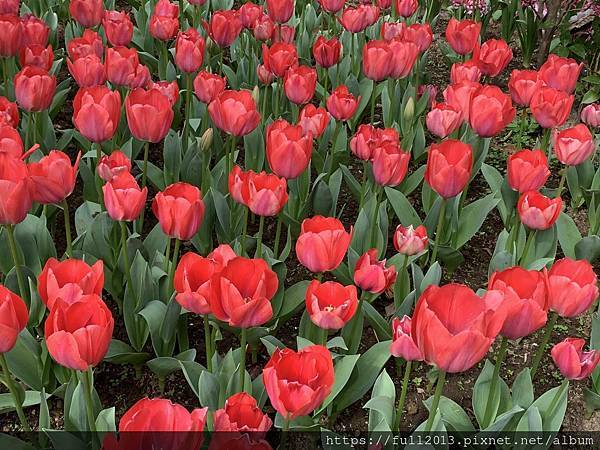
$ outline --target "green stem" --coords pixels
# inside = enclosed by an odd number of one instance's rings
[[[406,397],[408,388],[408,384],[410,377],[412,366],[412,361],[406,361],[406,365],[405,367],[400,398],[397,405],[397,409],[394,426],[391,431],[399,431],[402,416]]]
[[[84,372],[82,372],[82,376],[84,385],[84,391],[86,407],[86,413],[90,432],[95,433],[96,431],[95,418],[93,408],[93,403],[92,392],[93,386],[91,380],[91,367]]]
[[[359,350],[358,349],[362,335],[362,329],[360,336],[355,338],[358,332],[358,325],[360,321],[361,315],[363,314],[362,309],[365,299],[368,295],[367,291],[363,291],[359,299],[356,312],[352,320],[349,339],[350,341],[349,350],[355,353]]]
[[[559,184],[557,189],[556,196],[556,197],[560,197],[565,184],[567,173],[567,167],[564,167],[561,172],[561,176]]]
[[[325,347],[327,347],[328,337],[329,334],[328,329],[324,328],[321,328],[321,335],[320,344]]]
[[[209,317],[206,313],[203,318],[204,323],[205,343],[206,354],[207,364],[207,370],[212,373],[212,358],[213,354],[212,349],[212,337],[210,327]]]
[[[280,241],[281,232],[282,226],[282,218],[281,214],[278,216],[276,229],[274,247],[274,258],[277,258],[278,256]]]
[[[241,246],[241,250],[240,255],[243,256],[245,252],[245,248],[247,233],[248,220],[249,210],[246,206],[244,208],[243,229],[240,242]]]
[[[258,258],[262,258],[262,242],[264,227],[264,220],[265,220],[264,216],[260,216],[259,227],[259,229],[257,239],[256,257]]]
[[[282,435],[280,443],[278,447],[278,450],[285,450],[287,447],[287,442],[288,434],[290,427],[290,423],[291,421],[289,413],[284,417],[284,421],[282,431]]]
[[[144,142],[144,158],[143,163],[142,184],[141,189],[145,188],[147,184],[147,174],[149,151],[149,142]],[[145,207],[141,209],[141,213],[137,223],[137,232],[141,235],[143,231],[144,220],[145,216]]]
[[[400,272],[399,273],[400,281],[401,283],[405,279],[404,275],[406,272],[408,265],[409,255],[407,254],[405,255],[404,255],[402,267]],[[404,299],[394,296],[394,304],[397,312],[398,309],[401,305]]]
[[[502,337],[500,346],[496,358],[494,370],[490,386],[490,389],[487,401],[482,427],[486,428],[490,425],[493,418],[493,404],[495,403],[495,399],[499,376],[501,366],[506,354],[508,346],[508,340],[506,337]]]
[[[69,212],[69,208],[68,203],[66,197],[63,202],[63,211],[65,230],[66,242],[67,244],[66,253],[69,258],[72,257],[73,252],[72,247],[72,242],[70,222]]]
[[[376,100],[375,89],[373,89],[371,96],[371,108],[370,112],[371,116],[371,124],[374,124],[375,106]]]
[[[125,274],[126,278],[130,291],[133,291],[133,286],[130,268],[131,266],[127,248],[128,231],[127,230],[126,222],[123,221],[119,222],[121,231],[121,243],[124,262],[125,268]]]
[[[556,393],[548,409],[548,416],[546,417],[554,417],[555,413],[555,410],[566,388],[567,389],[568,389],[569,383],[568,379],[565,379]]]
[[[95,175],[96,185],[98,196],[98,201],[102,209],[104,204],[102,185],[103,185],[103,181],[98,172],[98,166],[102,157],[102,149],[100,143],[92,143],[92,149],[96,149],[96,166]]]
[[[379,214],[380,203],[379,202],[379,186],[375,185],[374,186],[375,201],[376,203],[375,208],[375,212],[373,217],[373,221],[371,225],[370,234],[369,245],[373,248],[377,248],[377,233]]]
[[[189,141],[190,124],[189,123],[191,116],[191,108],[192,104],[191,102],[192,80],[192,74],[186,72],[185,76],[186,82],[185,109],[185,119],[183,133],[183,144],[182,142],[183,155],[187,152]]]
[[[9,98],[9,84],[8,63],[8,58],[3,56],[2,60],[3,80],[4,95],[8,100]]]
[[[280,99],[280,92],[282,88],[282,84],[280,80],[278,80],[277,83],[277,92],[274,92],[275,98],[274,116],[275,118],[279,117]]]
[[[436,388],[428,419],[425,428],[424,432],[430,432],[438,409],[439,403],[443,390],[446,374],[446,372],[440,370],[439,372],[438,379],[436,384]]]
[[[361,186],[360,194],[359,207],[359,211],[361,210],[364,203],[364,199],[367,181],[368,165],[367,161],[363,161],[363,170]]]
[[[328,165],[328,174],[327,179],[329,179],[333,171],[333,165],[334,161],[335,145],[341,128],[340,123],[340,121],[336,121],[333,137],[332,142],[331,152],[329,156]]]
[[[23,274],[20,263],[20,260],[18,252],[17,245],[14,235],[14,225],[6,224],[5,229],[7,230],[9,246],[15,268],[16,275],[19,289],[19,293],[22,298],[29,304],[28,300],[29,298],[28,292],[26,289]]]
[[[539,365],[545,353],[545,349],[550,339],[553,330],[556,323],[558,319],[558,314],[555,312],[551,312],[549,320],[544,329],[544,333],[539,347],[534,358],[531,368],[531,379],[533,380],[536,373]]]
[[[541,144],[541,150],[547,154],[547,160],[549,164],[551,159],[550,145],[549,147],[551,133],[551,129],[547,127],[544,131],[544,132]]]
[[[240,346],[241,355],[240,358],[240,366],[239,368],[240,372],[239,376],[240,384],[239,384],[241,391],[244,391],[245,377],[245,365],[246,357],[247,335],[247,331],[246,327],[241,329]]]
[[[10,372],[8,366],[7,362],[3,353],[0,353],[0,364],[6,385],[12,397],[15,408],[20,421],[23,428],[26,432],[31,432],[31,428],[27,421],[26,417],[23,410],[22,403],[18,400],[17,390]]]
[[[530,230],[528,234],[528,235],[523,253],[520,259],[520,265],[524,264],[528,255],[530,248],[532,244],[535,239],[535,237],[537,230]]]
[[[169,286],[168,295],[170,296],[173,291],[175,270],[177,266],[180,247],[181,245],[181,240],[176,238],[175,241],[174,249],[173,253],[173,257],[169,273]]]
[[[435,264],[437,256],[442,237],[443,228],[444,224],[446,204],[447,202],[445,198],[441,198],[441,204],[439,209],[439,213],[437,226],[436,230],[434,247],[432,252],[431,259],[431,264]]]
[[[163,262],[163,271],[168,274],[169,272],[170,255],[171,245],[171,239],[172,238],[168,237],[167,242],[165,258]]]

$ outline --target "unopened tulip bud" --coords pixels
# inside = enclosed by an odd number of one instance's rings
[[[252,97],[256,103],[257,104],[259,104],[260,96],[260,91],[258,86],[255,86],[252,92]]]
[[[201,138],[201,143],[200,148],[202,152],[207,151],[209,150],[212,144],[213,138],[213,128],[211,127],[206,130],[203,134]]]
[[[414,101],[412,97],[411,96],[408,100],[404,110],[404,118],[406,122],[411,123],[412,123],[414,117],[415,107]]]

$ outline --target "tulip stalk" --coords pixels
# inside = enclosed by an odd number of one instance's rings
[[[276,229],[274,247],[274,258],[277,258],[279,250],[281,233],[282,225],[282,217],[280,213],[278,216]]]
[[[535,238],[537,230],[530,230],[528,234],[528,235],[524,249],[520,259],[520,265],[523,265],[525,262],[532,244],[535,240]]]
[[[142,182],[141,189],[145,188],[147,184],[147,173],[149,153],[149,143],[147,140],[144,144],[144,156],[143,163]],[[141,213],[139,219],[137,223],[137,229],[138,233],[142,234],[145,215],[145,208],[142,208]]]
[[[32,432],[31,428],[25,416],[21,401],[19,401],[17,392],[18,392],[13,379],[9,370],[7,362],[4,353],[0,353],[0,365],[2,369],[3,378],[6,385],[12,397],[15,408],[16,411],[22,426],[25,432]]]
[[[245,246],[247,234],[248,218],[249,212],[249,208],[245,207],[244,209],[243,228],[240,242],[241,248],[241,250],[240,255],[243,256],[245,252]]]
[[[557,190],[556,197],[560,197],[565,184],[567,173],[567,167],[564,167],[561,172],[561,176],[559,184]]]
[[[125,272],[126,280],[129,286],[130,291],[133,291],[133,286],[130,268],[131,266],[127,249],[127,245],[128,233],[127,229],[126,222],[123,221],[119,222],[121,231],[121,240],[122,250],[125,267]]]
[[[533,380],[538,368],[541,361],[545,353],[545,349],[550,339],[553,330],[556,323],[558,319],[558,315],[556,312],[552,312],[544,330],[544,333],[538,349],[533,361],[530,372],[531,374],[531,379]]]
[[[544,130],[544,132],[541,143],[541,150],[545,153],[547,154],[547,160],[549,164],[551,159],[550,144],[551,130],[552,129],[548,128]]]
[[[256,257],[258,258],[262,258],[262,243],[264,227],[264,220],[265,220],[264,216],[260,216],[259,225],[258,235],[257,238]]]
[[[397,405],[397,410],[392,431],[399,431],[402,416],[408,388],[408,384],[412,368],[412,361],[406,361],[406,365],[405,367],[400,398]]]
[[[331,142],[332,142],[331,152],[329,156],[328,165],[327,179],[328,181],[330,177],[333,172],[334,157],[335,149],[336,142],[341,129],[340,121],[336,121],[333,137]]]
[[[240,390],[244,392],[245,376],[246,349],[247,345],[247,329],[242,327],[240,338],[240,353],[241,351],[240,360],[240,364],[239,368],[240,372],[239,378],[240,382]]]
[[[167,274],[169,273],[170,257],[171,243],[171,239],[169,236],[167,239],[165,258],[163,262],[163,271]]]
[[[378,238],[377,233],[379,214],[380,204],[379,199],[380,187],[374,183],[374,193],[376,205],[375,206],[375,212],[373,217],[373,221],[371,226],[369,244],[372,247],[377,247],[377,242]]]
[[[100,143],[92,143],[92,150],[96,149],[96,167],[95,174],[96,186],[98,194],[98,202],[101,208],[103,207],[104,203],[102,187],[102,180],[98,172],[98,167],[100,163],[102,156],[102,151]]]
[[[440,370],[439,373],[433,400],[429,413],[429,416],[425,428],[424,432],[430,432],[432,428],[438,409],[440,399],[442,394],[445,381],[446,373],[445,371]]]
[[[555,410],[557,407],[561,397],[563,396],[564,391],[568,389],[569,385],[569,383],[568,379],[565,379],[561,384],[558,390],[552,400],[550,405],[548,409],[548,413],[547,417],[553,417],[556,411]]]
[[[358,335],[358,327],[361,317],[363,313],[362,307],[365,300],[369,295],[368,291],[363,291],[359,299],[356,312],[352,320],[349,339],[350,341],[348,346],[350,352],[355,353],[359,350],[358,349],[362,335],[362,329],[360,335]]]
[[[409,255],[405,254],[403,259],[403,263],[400,272],[399,271],[400,280],[404,280],[404,274],[406,273],[408,265]],[[398,310],[398,309],[401,305],[404,299],[400,298],[396,298],[396,296],[394,296],[394,300],[396,311]]]
[[[170,296],[174,289],[174,279],[175,271],[177,264],[179,252],[181,244],[181,240],[176,238],[173,253],[173,257],[169,273],[169,288],[168,292]]]
[[[3,56],[2,61],[3,83],[4,93],[4,95],[8,100],[9,96],[9,79],[8,58]]]
[[[212,367],[213,349],[212,336],[210,328],[209,316],[206,313],[203,318],[204,325],[205,341],[205,347],[207,363],[207,370],[212,373]]]
[[[66,197],[62,202],[65,229],[66,243],[67,244],[66,253],[68,257],[72,257],[73,252],[72,247],[72,242],[70,222],[69,212],[69,208],[68,203]]]
[[[14,226],[9,224],[4,226],[7,232],[9,246],[15,269],[19,290],[20,296],[24,299],[29,299],[28,292],[25,287],[25,283],[23,275],[20,264],[20,259],[18,253],[17,245],[14,234]]]
[[[192,102],[191,101],[191,95],[193,78],[191,73],[185,73],[186,85],[185,108],[185,119],[183,133],[183,151],[184,155],[187,152],[189,141],[190,123]]]
[[[433,265],[436,261],[442,235],[444,224],[445,219],[446,199],[442,197],[440,206],[439,211],[438,221],[436,229],[435,240],[434,246],[431,257],[431,262]]]
[[[92,379],[91,381],[92,375],[91,368],[81,373],[84,386],[84,392],[86,407],[86,413],[90,432],[95,433],[96,431],[95,417],[94,417],[92,392],[93,386]]]
[[[490,388],[483,420],[482,427],[487,428],[491,424],[493,411],[493,405],[496,394],[500,370],[501,366],[506,354],[508,346],[508,340],[506,337],[502,337],[501,343],[497,353],[493,374],[491,381]]]

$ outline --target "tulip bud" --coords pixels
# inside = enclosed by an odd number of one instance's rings
[[[252,91],[252,97],[257,105],[258,103],[259,105],[260,95],[260,90],[258,86],[255,86],[253,90]]]
[[[413,97],[409,97],[404,110],[404,119],[406,123],[411,124],[414,118],[415,106],[414,100]]]
[[[200,149],[202,152],[209,151],[211,147],[213,139],[213,128],[209,127],[203,134],[201,138],[200,145]]]
[[[586,378],[591,375],[594,370],[600,362],[600,350],[591,350],[586,352],[582,351],[585,344],[585,339],[568,338],[553,346],[551,353],[552,358],[555,363],[564,377],[570,380],[581,380]]]

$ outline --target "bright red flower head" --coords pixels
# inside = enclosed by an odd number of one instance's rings
[[[184,72],[189,73],[196,72],[202,64],[204,59],[205,41],[193,27],[184,32],[179,32],[176,41],[175,63],[178,68]]]
[[[67,49],[69,57],[73,60],[75,60],[88,55],[95,55],[102,59],[104,52],[104,46],[101,38],[96,32],[90,29],[85,29],[81,37],[72,39],[67,44]]]
[[[67,64],[69,72],[79,87],[84,88],[103,85],[106,81],[106,68],[101,59],[94,54],[83,56],[73,61],[71,59],[67,59]]]
[[[20,333],[26,326],[29,318],[29,314],[25,302],[18,296],[5,287],[0,284],[0,355],[9,352],[14,346]]]
[[[451,68],[450,76],[451,84],[456,84],[462,82],[462,81],[479,82],[482,74],[476,61],[470,60],[463,63],[454,63]]]
[[[547,197],[536,191],[529,191],[522,194],[517,205],[517,209],[522,223],[529,228],[537,230],[545,230],[553,226],[562,211],[563,202],[559,196],[553,199]]]
[[[4,124],[17,129],[19,122],[19,114],[17,105],[13,102],[9,101],[6,97],[0,96],[0,124]]]
[[[51,44],[46,47],[35,44],[21,48],[19,52],[19,63],[21,67],[30,66],[38,67],[48,72],[52,68],[54,57],[54,55]]]
[[[395,4],[396,12],[401,16],[405,18],[411,17],[417,10],[419,5],[418,0],[394,0]]]
[[[376,81],[380,81],[388,77],[391,71],[392,57],[392,52],[389,45],[386,41],[372,40],[363,45],[362,56],[362,64],[363,72],[367,78]]]
[[[14,225],[23,221],[26,217],[32,205],[31,189],[31,180],[25,163],[19,158],[4,153],[0,155],[0,225],[10,224]]]
[[[16,55],[22,44],[22,39],[23,29],[21,21],[17,15],[0,14],[0,29],[2,30],[2,34],[0,34],[0,57],[11,57]]]
[[[128,172],[121,172],[106,183],[102,187],[104,199],[104,203],[109,216],[116,221],[123,221],[130,222],[136,220],[140,215],[146,204],[148,190],[145,186],[142,190],[133,176]]]
[[[176,104],[179,98],[179,87],[176,80],[170,81],[160,81],[154,82],[150,79],[146,85],[146,89],[150,90],[154,89],[160,92],[169,99],[169,101],[172,106]]]
[[[411,72],[419,55],[419,47],[412,42],[396,39],[394,39],[388,43],[392,53],[392,59],[390,69],[390,77],[396,79],[407,77]]]
[[[339,266],[345,255],[350,243],[352,234],[352,227],[349,234],[345,229],[342,223],[338,219],[331,217],[316,216],[306,219],[302,222],[300,234],[296,243],[296,251],[297,257],[300,263],[314,273],[329,271],[336,269]]]
[[[567,257],[556,261],[548,273],[549,292],[549,308],[557,313],[562,317],[574,317],[586,311],[594,302],[599,297],[598,279],[591,264],[586,260],[574,260]]]
[[[591,104],[584,107],[581,112],[581,120],[586,124],[591,127],[595,127],[596,128],[600,127],[600,104],[596,103],[597,104]]]
[[[471,53],[477,45],[481,29],[481,23],[466,19],[460,21],[454,18],[451,18],[448,23],[445,33],[446,39],[454,51],[459,54],[464,55]]]
[[[511,72],[510,80],[509,78],[508,86],[513,102],[522,106],[529,106],[533,94],[542,86],[542,82],[539,78],[538,72],[533,70],[518,70],[516,69]]]
[[[224,407],[214,412],[214,431],[231,433],[240,432],[247,432],[252,433],[252,439],[261,439],[265,437],[266,433],[272,427],[272,420],[265,414],[260,409],[255,398],[245,392],[240,392],[229,397],[225,402]]]
[[[125,108],[128,124],[132,135],[139,140],[157,143],[161,141],[167,134],[173,119],[174,113],[169,99],[159,91],[155,89],[147,90],[140,88],[136,88],[127,97],[125,103]]]
[[[585,345],[585,339],[567,338],[559,343],[554,345],[551,351],[551,355],[553,360],[563,376],[569,380],[581,380],[590,376],[600,362],[600,350],[592,350],[585,352],[582,350]]]
[[[336,120],[345,121],[349,120],[355,113],[362,97],[360,96],[357,98],[351,94],[347,87],[344,85],[340,85],[333,91],[326,101],[327,110]]]
[[[317,81],[317,73],[314,68],[300,65],[299,66],[288,69],[284,77],[284,91],[288,99],[295,104],[300,105],[310,102],[314,95]]]
[[[19,14],[20,4],[20,0],[4,0],[0,1],[0,14],[13,15],[17,15]]]
[[[383,22],[381,26],[380,33],[381,38],[386,41],[390,41],[396,38],[402,40],[405,31],[407,27],[405,22]]]
[[[530,102],[530,106],[533,116],[540,126],[544,128],[554,128],[564,124],[570,113],[574,100],[574,96],[550,87],[540,87],[533,95]]]
[[[215,273],[219,273],[222,269],[214,260],[200,256],[192,252],[187,252],[180,260],[175,271],[174,282],[174,288],[177,293],[176,300],[183,308],[194,313],[203,315],[211,313],[209,301],[211,291],[211,279]]]
[[[73,102],[73,122],[80,133],[89,140],[97,143],[104,142],[112,138],[118,127],[121,113],[121,99],[118,91],[112,91],[105,86],[95,86],[97,87],[83,88],[79,89]]]
[[[444,138],[448,136],[458,129],[462,122],[462,111],[456,108],[457,107],[447,103],[436,103],[426,117],[426,124],[429,131],[433,134],[441,138]]]
[[[229,47],[238,37],[243,27],[239,16],[239,12],[235,10],[224,10],[213,13],[209,23],[204,22],[204,27],[207,33],[216,44],[221,47]]]
[[[403,181],[406,175],[411,155],[407,152],[403,151],[397,143],[387,143],[375,148],[373,154],[373,162],[372,169],[375,182],[382,186],[397,186]]]
[[[183,182],[179,182],[170,185],[161,192],[156,195],[153,201],[152,206],[153,213],[158,219],[164,234],[170,237],[185,240],[191,239],[196,233],[200,227],[204,217],[205,207],[200,190],[196,187],[190,184]]]
[[[28,164],[28,169],[32,183],[32,200],[41,204],[55,204],[59,203],[71,194],[75,186],[77,174],[81,153],[80,151],[75,162],[72,166],[69,156],[63,152],[58,150],[53,150],[46,156],[42,157],[39,161]]]
[[[15,95],[17,102],[22,109],[31,112],[37,112],[45,110],[49,108],[53,99],[56,88],[56,77],[50,74],[46,71],[37,67],[27,66],[15,75],[14,79]]]
[[[103,16],[102,23],[107,39],[112,46],[126,46],[130,44],[133,36],[133,24],[128,13],[125,11],[118,11],[114,10],[112,11],[105,11]]]
[[[545,183],[550,175],[547,159],[545,153],[541,150],[537,149],[535,150],[521,150],[509,156],[507,164],[507,177],[509,185],[512,189],[520,192],[520,193],[539,190]]]
[[[306,134],[300,125],[293,126],[283,119],[279,119],[268,125],[266,131],[266,153],[270,168],[276,175],[289,179],[296,178],[302,174],[310,161],[312,154],[312,142],[313,136],[309,130]]]
[[[102,0],[70,0],[69,5],[69,11],[71,16],[80,24],[85,28],[93,28],[100,24],[103,16],[104,8]]]
[[[512,51],[504,39],[490,39],[482,44],[481,47],[476,47],[476,51],[473,58],[477,63],[483,75],[494,77],[500,74],[507,66],[513,57]]]
[[[345,0],[318,0],[319,4],[324,11],[334,14],[338,12],[343,8],[345,4]]]
[[[38,45],[45,48],[48,44],[48,39],[50,31],[50,28],[44,20],[35,16],[32,14],[26,14],[21,17],[22,28],[22,46],[31,46]]]
[[[263,7],[251,2],[247,2],[240,6],[238,11],[239,13],[240,20],[244,28],[249,29],[253,28],[256,22],[263,14]]]
[[[263,63],[266,68],[277,77],[283,77],[288,69],[297,65],[298,61],[297,49],[293,44],[285,43],[276,43],[269,47],[268,48],[264,43],[262,47],[263,59]]]
[[[122,173],[131,171],[131,161],[124,153],[119,150],[115,150],[109,155],[104,155],[97,166],[98,175],[105,181],[109,181]]]
[[[168,0],[158,0],[155,6],[149,22],[149,32],[154,38],[165,41],[175,38],[179,30],[179,7],[176,3],[172,3]]]
[[[254,99],[249,91],[245,90],[236,91],[230,90],[225,90],[214,99],[208,106],[208,111],[213,122],[218,128],[226,132],[235,136],[243,136],[251,132],[257,127],[260,122],[260,116]]]
[[[253,213],[259,216],[274,216],[278,214],[288,201],[287,184],[285,178],[280,178],[273,174],[268,174],[264,171],[259,173],[255,173],[251,170],[247,180],[247,188],[243,189],[244,203]]]
[[[216,99],[225,89],[226,83],[226,79],[216,74],[210,73],[206,71],[200,71],[193,81],[195,95],[200,101],[207,104]]]
[[[578,64],[574,59],[561,57],[551,53],[545,63],[540,67],[539,72],[540,79],[548,86],[565,92],[571,95],[575,90],[577,81],[583,67],[583,63]]]
[[[312,47],[312,53],[315,60],[318,65],[325,68],[331,67],[338,63],[341,57],[342,49],[342,45],[338,39],[334,37],[327,39],[324,36],[320,35],[315,41]]]
[[[423,361],[423,355],[415,343],[411,334],[412,332],[412,321],[410,317],[404,315],[402,319],[395,317],[392,322],[392,329],[393,335],[392,342],[390,346],[390,353],[397,358],[402,358],[407,361]]]
[[[378,249],[372,248],[365,253],[357,260],[353,276],[355,284],[364,291],[377,294],[388,291],[395,282],[397,274],[394,265],[386,267],[386,259],[378,260]]]
[[[362,4],[353,9],[349,7],[344,10],[341,15],[337,17],[338,20],[347,31],[351,33],[358,33],[363,31],[368,27],[376,23],[379,17],[380,11],[379,7],[369,4]]]
[[[559,132],[555,132],[553,138],[554,143],[553,150],[558,160],[562,163],[569,166],[576,166],[584,162],[594,154],[595,150],[595,145],[593,136],[588,128],[583,124],[578,124],[573,127],[565,129]]]
[[[425,179],[432,189],[445,199],[453,197],[460,193],[465,187],[471,177],[472,167],[472,149],[470,145],[453,139],[448,139],[438,144],[432,144],[429,149],[425,175]]]
[[[462,112],[462,117],[464,121],[468,121],[470,116],[470,107],[473,94],[483,86],[478,83],[464,80],[458,83],[447,86],[443,92],[443,96],[446,102]]]
[[[305,134],[311,133],[314,139],[320,137],[324,132],[328,125],[330,120],[330,116],[326,109],[322,107],[316,107],[312,104],[308,104],[300,111],[298,123],[302,128]]]
[[[337,330],[343,328],[352,318],[356,312],[358,303],[357,292],[356,287],[352,285],[346,286],[334,281],[329,281],[322,283],[318,280],[314,280],[308,285],[305,297],[306,310],[312,322],[320,328],[328,330]]]
[[[509,96],[501,91],[497,86],[489,85],[484,85],[478,89],[472,94],[469,111],[475,111],[478,113],[469,115],[469,123],[472,129],[481,137],[490,137],[494,136],[504,129],[515,117],[516,111]]]
[[[291,17],[294,11],[295,1],[293,0],[266,0],[266,3],[269,16],[276,22],[281,23],[286,23]]]
[[[271,39],[274,34],[275,24],[271,18],[267,15],[263,13],[256,21],[253,28],[253,34],[255,38],[259,41],[266,41]]]
[[[427,23],[423,24],[419,23],[415,23],[407,27],[403,32],[402,36],[402,40],[414,43],[418,48],[419,52],[423,52],[427,50],[430,46],[432,42],[433,38],[433,33],[429,24]]]
[[[20,158],[23,153],[23,143],[19,133],[16,129],[3,123],[0,127],[0,153],[12,158]]]
[[[111,84],[122,86],[129,86],[135,78],[140,66],[138,53],[136,49],[124,47],[116,47],[112,48],[107,48],[105,62],[107,77]]]
[[[408,256],[419,254],[427,248],[428,244],[427,229],[422,225],[417,226],[416,228],[411,225],[407,227],[400,225],[398,225],[395,231],[393,239],[395,249],[401,254]]]

